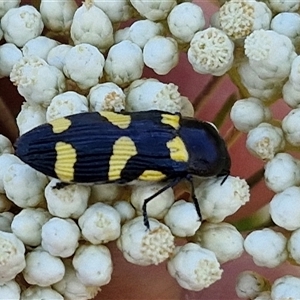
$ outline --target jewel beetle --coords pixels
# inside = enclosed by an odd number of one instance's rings
[[[200,219],[201,214],[198,202],[195,196],[192,176],[208,177],[213,176],[224,176],[222,184],[230,173],[231,160],[224,141],[215,127],[210,123],[182,116],[178,113],[173,114],[168,112],[153,110],[150,111],[113,113],[105,111],[81,113],[64,117],[39,126],[20,136],[15,145],[16,150],[15,154],[24,162],[44,174],[59,179],[63,184],[78,183],[86,184],[93,183],[113,183],[126,184],[136,180],[152,182],[165,181],[166,185],[150,197],[144,200],[143,211],[145,226],[149,228],[146,207],[147,203],[168,188],[174,186],[183,179],[187,179],[191,186],[191,196]]]

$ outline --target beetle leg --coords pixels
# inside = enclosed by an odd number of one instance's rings
[[[169,188],[171,188],[173,187],[183,179],[180,177],[176,177],[178,178],[175,178],[159,190],[149,197],[145,199],[143,204],[142,209],[143,214],[144,224],[148,230],[150,230],[150,226],[147,213],[147,203],[149,202],[157,196],[162,193]]]
[[[53,189],[58,189],[58,190],[63,188],[69,185],[70,185],[70,183],[62,182],[57,182],[55,186],[53,186]]]
[[[202,217],[200,208],[198,200],[196,196],[195,195],[195,191],[194,184],[192,178],[192,176],[191,175],[187,175],[186,178],[189,182],[191,187],[191,197],[194,203],[196,211],[199,217],[199,221],[201,222],[202,221]]]

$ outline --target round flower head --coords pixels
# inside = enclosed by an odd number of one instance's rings
[[[284,190],[289,187],[300,184],[300,175],[299,162],[288,153],[279,153],[265,165],[265,171],[264,175],[266,184],[272,191],[276,192],[280,192]]]
[[[168,16],[167,20],[169,29],[173,36],[181,43],[186,43],[190,42],[196,32],[203,29],[205,24],[205,20],[203,12],[200,6],[196,4],[188,2],[184,2],[175,6],[171,11]]]
[[[204,74],[211,74],[216,76],[220,76],[227,72],[231,68],[233,61],[234,55],[233,57],[234,45],[230,39],[224,32],[216,28],[211,27],[201,31],[197,32],[192,39],[190,45],[188,52],[188,59],[194,70],[199,73]]]
[[[296,108],[296,109],[291,110],[284,118],[282,122],[282,128],[285,134],[285,136],[288,142],[297,147],[300,145],[300,137],[299,133],[300,131],[300,125],[299,121],[300,115],[300,108]]]
[[[236,285],[235,289],[238,297],[244,299],[257,299],[256,297],[261,293],[270,289],[270,285],[269,281],[257,273],[252,271],[245,271],[241,273],[240,273],[236,281]]]
[[[82,43],[73,47],[73,48],[68,51],[65,57],[65,64],[63,70],[66,76],[76,82],[80,89],[87,89],[97,84],[99,80],[103,74],[104,61],[104,57],[100,51],[94,46],[86,43]]]
[[[6,12],[12,8],[18,7],[21,1],[22,0],[12,0],[10,1],[1,1],[0,4],[0,18],[2,18],[5,14]]]
[[[249,63],[253,70],[258,74],[261,79],[276,79],[280,81],[284,80],[289,75],[293,59],[297,56],[293,45],[291,41],[287,36],[279,34],[274,31],[260,29],[262,30],[256,30],[245,39],[245,54],[249,59]]]
[[[143,58],[145,65],[153,69],[156,74],[163,75],[169,73],[169,71],[177,65],[179,59],[179,55],[177,43],[174,39],[169,37],[155,36],[148,41],[145,45],[143,51]]]
[[[1,243],[0,252],[0,285],[11,280],[16,277],[16,275],[22,271],[25,267],[26,263],[25,262],[25,255],[24,257],[25,249],[24,245],[13,233],[9,233],[0,231],[0,245]]]
[[[40,7],[40,11],[45,27],[51,31],[58,32],[67,32],[70,28],[73,18],[75,12],[77,8],[76,2],[72,0],[64,1],[57,1],[41,0]]]
[[[17,63],[18,60],[22,58],[22,54],[21,50],[17,48],[17,46],[11,43],[6,43],[0,46],[0,58],[1,56],[0,65],[0,78],[9,76],[14,64]]]
[[[176,4],[176,0],[157,0],[153,1],[137,0],[130,0],[130,1],[133,6],[138,12],[140,15],[152,21],[158,21],[166,18],[166,17],[171,10]]]
[[[75,45],[86,43],[94,46],[103,51],[107,50],[113,43],[113,28],[110,20],[108,17],[99,7],[95,6],[92,0],[86,0],[76,11],[74,15],[70,31],[71,37]],[[94,21],[97,20],[97,22]]]
[[[244,38],[250,34],[253,30],[262,29],[268,29],[272,16],[271,11],[265,3],[261,2],[245,0],[239,1],[231,0],[224,3],[221,7],[219,13],[219,23],[222,30],[229,36],[234,39]]]
[[[67,91],[69,92],[62,93],[54,97],[51,102],[47,109],[46,116],[47,122],[66,116],[79,113],[88,112],[88,103],[87,98],[77,93],[72,91]]]
[[[253,154],[263,160],[269,160],[273,158],[276,153],[284,149],[285,142],[281,128],[272,125],[268,123],[262,123],[256,127],[248,132],[246,144],[247,149]]]
[[[162,24],[151,21],[147,19],[145,20],[139,20],[133,23],[128,30],[128,39],[130,40],[142,48],[144,48],[145,44],[152,38],[156,36],[159,36],[163,34],[164,28]]]
[[[48,54],[51,49],[59,45],[59,42],[56,41],[52,39],[48,38],[44,36],[39,36],[35,38],[30,40],[23,46],[22,50],[23,56],[36,56],[45,60],[47,59]]]
[[[10,75],[10,79],[17,87],[18,91],[26,100],[30,104],[34,105],[38,104],[47,107],[54,96],[62,92],[65,88],[65,78],[62,72],[55,67],[48,65],[47,62],[40,58],[35,56],[27,56],[19,60],[13,67],[12,71]]]
[[[272,19],[271,25],[271,29],[280,34],[282,34],[288,36],[292,41],[294,45],[298,45],[299,44],[300,34],[300,15],[297,13],[287,12],[283,12],[278,14]]]
[[[264,106],[263,102],[256,98],[250,97],[251,98],[242,99],[235,102],[231,109],[230,116],[231,120],[233,121],[234,125],[238,130],[243,132],[247,132],[254,128],[264,121],[268,121],[271,117],[271,113],[268,107]]]
[[[283,234],[272,230],[267,228],[266,229],[253,231],[246,237],[244,244],[245,250],[252,256],[253,260],[256,265],[271,268],[278,266],[286,260],[288,255],[286,248],[287,240]],[[268,251],[265,250],[268,249]]]
[[[300,299],[300,278],[295,276],[287,275],[282,277],[275,280],[271,288],[271,298],[272,300],[293,299]]]
[[[27,5],[23,6],[9,9],[5,15],[1,19],[1,27],[4,33],[4,37],[6,41],[14,44],[19,47],[21,47],[28,41],[38,36],[42,33],[44,25],[40,14],[33,6]]]
[[[40,105],[31,105],[27,102],[24,102],[21,107],[21,109],[16,119],[17,125],[19,129],[19,134],[21,135],[38,126],[39,125],[46,123],[46,109]]]
[[[126,101],[126,110],[131,111],[144,111],[154,109],[171,112],[171,113],[180,112],[182,107],[182,97],[178,91],[178,87],[172,83],[166,84],[150,78],[151,79],[143,79],[134,81],[129,87],[126,92],[127,96]]]
[[[125,109],[125,95],[123,91],[119,86],[112,82],[107,82],[99,84],[92,87],[90,90],[88,97],[92,112],[93,111],[112,111],[119,112]]]
[[[188,243],[181,247],[177,247],[175,252],[172,257],[168,262],[168,270],[171,276],[175,278],[179,285],[186,289],[195,291],[199,291],[209,286],[221,278],[222,270],[220,269],[220,265],[217,260],[214,253],[211,251],[201,247],[199,245],[192,243]]]
[[[131,220],[123,225],[121,234],[117,242],[118,247],[123,254],[126,260],[134,264],[145,266],[153,264],[157,265],[168,258],[172,253],[174,249],[174,237],[167,226],[150,217],[149,220],[150,230],[146,230],[145,226],[143,222],[143,217],[138,217]]]
[[[109,50],[106,60],[104,68],[106,75],[107,79],[121,86],[126,85],[131,82],[141,77],[142,75],[144,65],[142,51],[139,46],[135,44],[128,40],[124,40],[119,43],[112,46]]]
[[[275,195],[272,199],[270,203],[270,213],[271,217],[275,224],[287,230],[295,230],[300,228],[300,205],[299,201],[300,193],[300,187],[292,186],[287,188],[283,191]]]
[[[213,178],[203,181],[195,190],[195,194],[199,202],[203,219],[212,222],[220,222],[224,220],[228,216],[234,213],[244,204],[249,201],[250,196],[249,191],[249,187],[244,179],[240,179],[239,177],[228,176],[225,182],[221,185],[222,178]]]

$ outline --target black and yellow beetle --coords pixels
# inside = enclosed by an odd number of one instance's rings
[[[152,110],[153,111],[115,113],[103,111],[77,114],[58,119],[46,124],[41,125],[22,135],[16,143],[16,155],[27,164],[46,175],[57,178],[64,183],[117,183],[124,184],[136,180],[153,182],[166,181],[166,186],[144,201],[143,209],[145,226],[149,227],[146,211],[146,206],[149,201],[168,188],[172,187],[185,177],[191,184],[191,194],[198,214],[201,219],[200,207],[194,193],[194,188],[191,177],[193,175],[206,177],[213,176],[225,176],[225,180],[230,172],[231,161],[225,143],[214,126],[209,123],[167,112]]]

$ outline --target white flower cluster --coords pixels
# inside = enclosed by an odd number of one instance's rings
[[[256,265],[270,268],[274,268],[288,260],[299,265],[300,249],[300,200],[300,164],[297,154],[287,151],[291,149],[297,151],[300,144],[300,85],[299,26],[300,22],[299,7],[299,1],[280,1],[272,0],[260,2],[244,0],[238,1],[226,1],[213,21],[235,41],[236,50],[241,51],[242,55],[237,55],[233,64],[235,68],[232,78],[237,77],[236,81],[242,88],[242,98],[235,102],[231,109],[230,116],[235,128],[240,131],[246,133],[246,147],[250,153],[264,161],[264,177],[266,186],[275,193],[270,202],[268,208],[269,216],[278,228],[267,228],[250,232],[245,238],[244,247],[247,253],[251,255]],[[238,278],[236,290],[239,297],[247,299],[299,299],[300,279],[296,277],[288,276],[277,279],[272,285],[259,275],[252,272],[245,272]],[[281,112],[282,120],[274,120],[272,114],[273,108],[280,102],[288,105],[292,109],[285,115]]]
[[[209,286],[222,276],[221,264],[240,257],[244,248],[259,266],[276,267],[289,257],[300,264],[300,184],[299,161],[290,154],[284,152],[287,146],[296,147],[300,145],[300,59],[298,54],[300,32],[299,1],[267,1],[231,0],[224,3],[205,29],[204,14],[200,6],[189,2],[170,0],[145,1],[141,0],[98,1],[85,0],[79,8],[74,1],[42,1],[39,10],[29,5],[19,6],[20,1],[0,1],[0,37],[7,41],[0,46],[0,77],[9,77],[25,100],[17,119],[20,135],[40,124],[67,115],[91,111],[139,111],[155,109],[193,116],[194,112],[188,99],[180,94],[175,84],[162,82],[153,78],[142,78],[145,65],[159,75],[165,75],[176,68],[181,54],[185,54],[195,72],[220,76],[234,69],[248,94],[234,104],[230,116],[236,128],[247,134],[246,146],[252,154],[265,161],[265,180],[268,187],[276,193],[270,204],[270,214],[275,224],[292,233],[288,238],[283,234],[271,229],[253,231],[244,239],[234,226],[224,221],[249,200],[249,188],[245,180],[231,176],[221,185],[222,178],[211,178],[200,183],[195,190],[205,223],[201,224],[193,204],[184,200],[176,201],[172,189],[167,190],[149,203],[147,210],[151,231],[146,231],[141,217],[143,200],[161,188],[161,183],[144,186],[134,186],[129,199],[123,199],[122,187],[112,185],[95,187],[75,185],[54,189],[57,180],[51,180],[18,160],[13,154],[12,146],[6,138],[0,137],[0,293],[16,299],[44,298],[49,299],[90,299],[96,295],[100,287],[110,281],[113,265],[110,251],[104,244],[114,240],[128,262],[140,265],[158,264],[166,260],[169,272],[183,288],[198,291]],[[299,278],[288,276],[276,280],[272,286],[252,272],[238,281],[237,292],[239,296],[279,299],[291,297],[299,298]],[[280,122],[273,122],[270,105],[281,96],[292,109]],[[181,246],[176,245],[174,237],[189,238],[190,242]],[[70,44],[62,44],[55,40],[55,36],[71,38]],[[24,290],[16,276],[21,273],[22,279],[32,286]],[[118,24],[133,19],[130,26],[119,29]],[[45,26],[52,39],[41,35]]]

